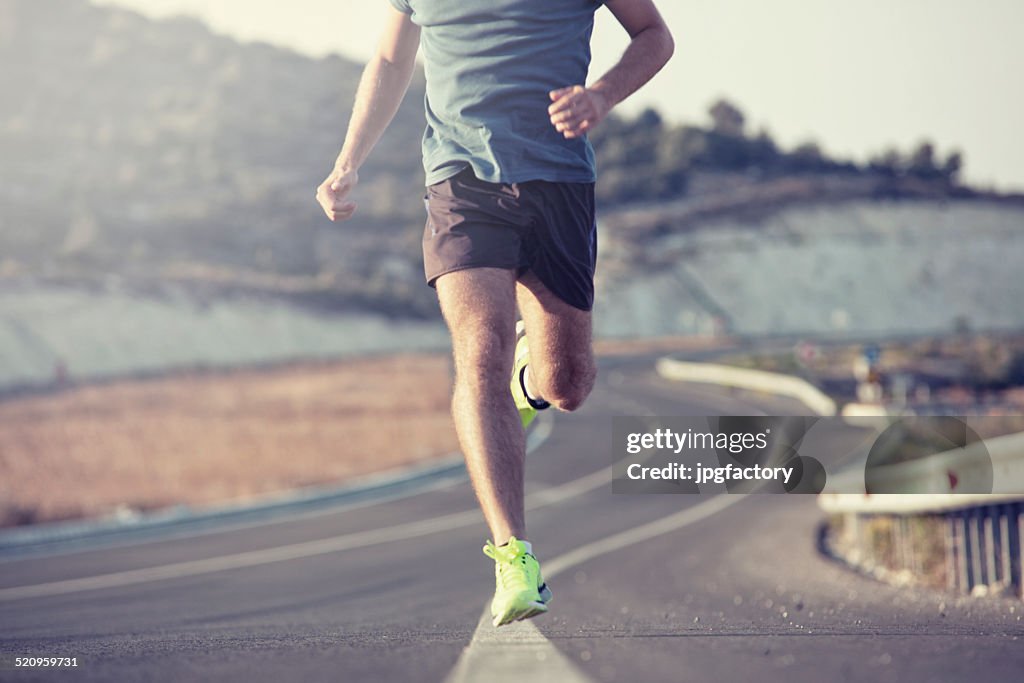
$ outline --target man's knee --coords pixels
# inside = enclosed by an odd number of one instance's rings
[[[480,268],[457,271],[441,276],[436,283],[442,312],[450,330],[452,340],[457,383],[489,381],[499,379],[507,383],[511,373],[514,338],[515,302],[515,271],[506,269]]]
[[[512,334],[503,334],[497,325],[488,325],[472,325],[468,329],[453,331],[454,351],[457,382],[500,382],[507,384],[511,375],[513,350],[512,345],[514,340]]]
[[[557,369],[547,379],[541,392],[543,398],[560,410],[570,412],[580,408],[593,388],[596,375],[596,370],[592,363],[568,364]]]

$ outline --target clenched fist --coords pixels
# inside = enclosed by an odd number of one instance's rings
[[[603,93],[578,85],[553,90],[548,94],[553,103],[549,106],[548,111],[552,125],[568,139],[580,137],[592,129],[606,117],[610,109],[609,104]]]
[[[356,171],[335,168],[316,190],[316,197],[328,218],[333,221],[340,222],[347,220],[353,215],[358,205],[347,198],[358,182],[358,175]]]

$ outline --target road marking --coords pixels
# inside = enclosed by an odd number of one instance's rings
[[[277,562],[326,554],[410,538],[466,526],[480,521],[479,511],[473,510],[450,514],[419,521],[348,534],[325,539],[172,564],[87,577],[0,589],[0,602],[83,591],[124,586],[268,564]]]
[[[556,681],[568,683],[591,683],[592,679],[587,676],[546,638],[531,621],[519,622],[499,628],[491,626],[489,610],[486,607],[472,639],[463,652],[445,683],[466,683],[485,680],[494,683],[509,681]],[[543,576],[547,580],[594,557],[672,532],[707,518],[745,499],[747,494],[720,494],[709,500],[678,512],[581,546],[543,563]]]
[[[310,557],[419,537],[474,525],[483,522],[478,508],[377,529],[373,529],[317,540],[197,560],[73,579],[26,585],[0,589],[0,602],[125,586],[269,564],[289,560]],[[602,469],[571,481],[534,492],[526,496],[526,509],[532,510],[560,503],[611,482],[610,467]]]
[[[711,516],[745,499],[748,494],[739,494],[729,493],[716,495],[711,499],[675,513],[581,546],[545,562],[543,566],[543,573],[546,580],[599,555],[624,548],[682,528]]]
[[[191,528],[179,530],[157,528],[151,537],[140,539],[98,539],[87,547],[76,547],[47,549],[22,555],[0,556],[0,564],[47,557],[63,556],[130,546],[137,546],[174,540],[226,533],[256,527],[267,527],[292,523],[302,520],[346,513],[352,510],[375,506],[440,490],[464,482],[467,476],[464,468],[460,473],[421,487],[413,485],[409,489],[391,493],[379,493],[368,499],[339,503],[323,509],[275,514],[268,518],[249,521],[227,522],[214,522],[210,528]],[[535,422],[535,427],[527,434],[527,454],[532,453],[544,443],[552,432],[554,418],[548,413],[541,413]],[[435,467],[455,457],[462,458],[457,452],[454,456],[444,456],[436,462]],[[125,527],[126,531],[135,531],[129,527]],[[418,469],[417,464],[408,469]],[[387,471],[378,476],[387,476]]]
[[[215,557],[93,576],[12,587],[0,589],[0,602],[133,585],[263,565],[290,560],[317,556],[413,538],[478,524],[481,520],[479,509],[463,511],[417,521],[311,541]],[[546,575],[551,576],[601,553],[621,548],[676,529],[704,518],[742,499],[742,495],[721,496],[661,519],[580,547],[546,563]],[[610,468],[603,468],[577,479],[528,494],[525,501],[527,511],[560,503],[593,490],[610,481]]]
[[[592,679],[585,674],[565,655],[546,638],[531,621],[522,621],[498,628],[492,627],[489,609],[485,609],[470,643],[464,650],[445,683],[474,683],[485,680],[491,683],[553,681],[560,683],[592,683]]]

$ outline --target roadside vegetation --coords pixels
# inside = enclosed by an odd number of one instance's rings
[[[786,350],[765,354],[740,352],[722,357],[720,362],[741,367],[801,376],[820,387],[841,404],[856,400],[854,366],[862,359],[866,347],[876,346],[878,357],[874,371],[883,391],[883,401],[926,414],[988,415],[980,424],[990,429],[983,437],[1024,430],[1024,352],[1024,336],[1019,334],[971,332],[963,327],[947,336],[889,340],[876,344],[840,342],[830,343],[801,342]]]
[[[450,362],[445,354],[433,354],[327,362],[308,362],[268,368],[183,373],[146,379],[128,379],[82,386],[0,402],[0,527],[86,517],[123,516],[174,505],[204,505],[237,501],[312,485],[329,485],[454,452],[457,446],[449,414]]]
[[[591,134],[601,174],[598,196],[605,206],[644,201],[677,199],[687,195],[693,174],[713,175],[743,173],[753,180],[763,181],[782,177],[821,174],[848,176],[871,176],[890,181],[890,192],[899,195],[900,187],[896,181],[917,181],[919,190],[923,184],[933,193],[958,193],[959,176],[964,162],[963,154],[956,149],[940,154],[932,141],[923,140],[905,150],[890,148],[877,153],[865,164],[832,157],[816,141],[808,140],[788,150],[781,148],[766,129],[752,133],[747,130],[745,114],[730,101],[721,98],[708,108],[708,122],[704,125],[666,123],[657,111],[649,109],[630,119],[612,116]]]

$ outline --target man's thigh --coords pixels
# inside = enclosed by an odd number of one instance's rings
[[[556,381],[559,375],[581,377],[593,374],[592,329],[592,312],[569,305],[549,290],[534,273],[528,271],[519,278],[517,289],[517,302],[525,324],[530,343],[530,360],[533,370],[542,378],[548,381]]]
[[[470,268],[444,274],[437,278],[436,285],[441,311],[450,330],[457,364],[462,360],[477,363],[489,361],[493,364],[508,365],[510,373],[515,332],[516,308],[516,273],[514,269],[491,268]]]

